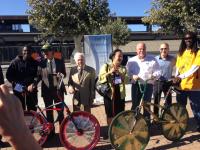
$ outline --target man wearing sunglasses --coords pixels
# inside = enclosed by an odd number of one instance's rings
[[[154,100],[154,104],[159,104],[162,92],[164,93],[164,95],[165,97],[170,86],[168,82],[167,81],[171,78],[172,78],[173,67],[174,67],[176,60],[174,56],[170,55],[169,54],[169,44],[167,43],[162,43],[160,46],[160,53],[159,55],[155,57],[157,61],[159,64],[161,72],[161,75],[159,79],[155,81],[153,90]],[[167,103],[169,106],[172,102],[172,99],[171,94],[167,97]],[[159,112],[159,108],[158,107],[154,107],[154,112],[158,117]]]
[[[177,95],[177,99],[178,103],[179,103],[185,107],[186,107],[187,103],[187,99],[189,98],[192,110],[195,118],[197,122],[197,131],[199,131],[200,133],[200,68],[199,70],[200,62],[200,51],[198,47],[197,36],[195,33],[191,32],[187,32],[181,42],[179,50],[177,57],[176,68],[176,76],[174,80],[175,83],[180,83],[180,94]]]

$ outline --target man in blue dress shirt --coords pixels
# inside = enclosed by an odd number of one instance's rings
[[[154,98],[154,102],[155,104],[159,104],[160,103],[161,93],[163,92],[165,97],[165,94],[166,96],[168,90],[170,86],[168,82],[167,81],[172,78],[173,67],[174,67],[176,60],[174,56],[169,55],[169,45],[168,43],[164,43],[160,45],[160,55],[159,55],[155,57],[160,66],[161,74],[160,78],[154,84],[154,88],[153,92]],[[172,99],[171,94],[167,97],[167,103],[169,106],[172,102]],[[159,108],[158,107],[154,107],[154,112],[157,116],[159,112]]]

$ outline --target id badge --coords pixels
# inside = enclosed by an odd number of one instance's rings
[[[23,86],[22,85],[17,83],[14,88],[15,91],[19,92],[23,92]]]
[[[116,85],[117,84],[121,84],[122,82],[122,80],[120,76],[116,76],[114,80],[114,84]]]

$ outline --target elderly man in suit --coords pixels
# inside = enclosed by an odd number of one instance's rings
[[[83,53],[81,53],[77,52],[74,56],[75,62],[76,62],[76,66],[72,68],[71,68],[69,77],[68,86],[69,93],[74,94],[73,99],[73,110],[75,111],[80,110],[84,111],[91,112],[91,104],[92,104],[95,97],[95,69],[89,66],[85,65],[85,58]]]
[[[62,73],[64,76],[65,78],[66,74],[65,65],[63,60],[58,59],[54,58],[54,52],[51,47],[51,46],[47,44],[42,47],[42,51],[44,51],[45,56],[45,60],[43,60],[44,65],[38,69],[38,83],[41,79],[42,80],[41,87],[41,94],[43,98],[45,106],[46,107],[48,107],[54,103],[57,103],[63,100],[64,100],[64,97],[65,87],[63,82],[59,91],[60,96],[58,96],[58,91],[57,91],[59,84],[59,78],[53,74],[55,74]],[[53,111],[54,110],[49,110],[46,112],[47,116],[47,120],[50,122],[54,122]],[[61,115],[58,118],[60,125],[64,117],[63,111],[58,113]],[[58,108],[62,108],[62,104],[55,106]],[[56,133],[54,132],[53,131],[51,135],[53,135]],[[58,98],[61,97],[62,99]]]

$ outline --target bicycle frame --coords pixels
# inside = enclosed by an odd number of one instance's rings
[[[173,92],[172,91],[176,93],[179,93],[177,89],[176,89],[172,84],[169,88],[165,97],[164,98],[164,106],[160,105],[161,104],[156,104],[149,102],[145,102],[144,99],[144,93],[145,95],[147,80],[145,83],[144,89],[142,93],[142,96],[139,106],[137,106],[135,111],[136,113],[136,115],[140,113],[141,113],[141,111],[142,109],[147,111],[152,117],[153,115],[153,118],[149,120],[154,120],[156,122],[162,122],[162,121],[158,116],[154,114],[154,112],[150,110],[151,105],[152,106],[156,107],[161,108],[161,112],[162,111],[167,108],[167,104],[166,104],[168,96],[171,95],[169,94]]]
[[[60,102],[58,102],[47,107],[43,109],[37,105],[36,106],[39,111],[40,112],[31,111],[37,114],[42,115],[43,119],[44,117],[45,122],[47,125],[48,128],[49,126],[50,130],[52,126],[57,122],[58,122],[58,119],[65,107],[67,115],[68,118],[69,116],[69,118],[73,123],[78,132],[82,132],[81,131],[78,127],[74,120],[71,116],[71,112],[69,108],[64,101],[62,97],[59,93],[59,90],[61,86],[61,84],[63,81],[64,76],[62,75],[60,75],[61,79],[60,79],[58,88],[57,89],[57,95]],[[47,118],[44,113],[44,111],[54,111],[54,110],[58,111],[58,115],[54,122],[52,123],[48,122]],[[54,109],[54,105],[55,106],[59,105],[62,104],[62,108],[57,108],[55,107]],[[52,74],[55,75],[57,76],[57,74]]]

